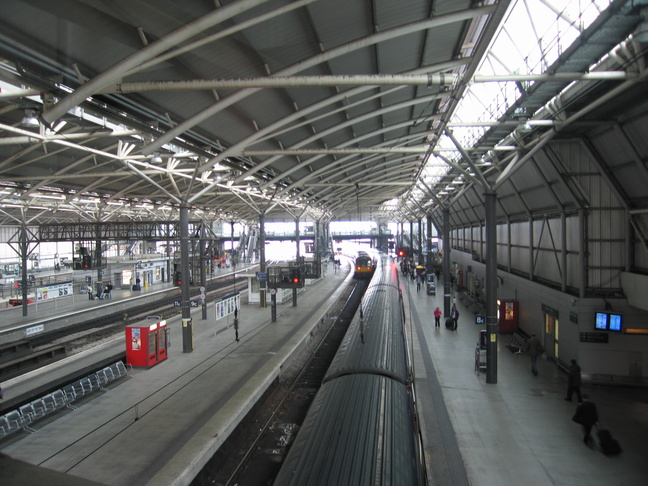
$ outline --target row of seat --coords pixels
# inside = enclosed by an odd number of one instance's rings
[[[505,338],[507,342],[506,347],[514,353],[517,354],[521,354],[524,350],[527,341],[529,336],[524,333],[520,330],[519,330],[511,334],[507,334]]]
[[[63,408],[75,409],[72,403],[78,399],[100,389],[105,391],[104,386],[111,382],[129,375],[126,367],[122,361],[118,362],[51,393],[22,406],[0,417],[0,438],[7,436],[19,430],[24,430],[32,434],[35,430],[29,426],[34,422],[46,416]]]

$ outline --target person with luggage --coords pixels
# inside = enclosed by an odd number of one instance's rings
[[[453,330],[457,331],[458,324],[459,312],[457,308],[456,309],[456,304],[453,304],[451,311],[450,316],[453,322]]]
[[[582,397],[583,399],[577,408],[572,420],[582,426],[584,431],[584,436],[583,441],[587,446],[593,441],[591,434],[592,427],[598,422],[598,413],[595,404],[589,400],[587,395],[585,393]]]
[[[575,392],[579,402],[582,402],[582,398],[580,390],[581,380],[581,369],[576,360],[571,358],[571,365],[568,370],[568,385],[567,394],[565,400],[571,402],[572,396]]]
[[[542,348],[541,344],[539,340],[536,336],[532,331],[531,336],[526,343],[525,349],[527,353],[530,357],[532,375],[537,376],[538,374],[537,361],[538,357],[542,352]]]
[[[436,308],[433,314],[434,314],[435,322],[435,328],[438,327],[440,327],[440,320],[442,313],[442,312],[439,307],[436,307]]]

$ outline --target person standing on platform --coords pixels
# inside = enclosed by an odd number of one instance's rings
[[[568,384],[567,395],[565,400],[571,402],[573,392],[576,393],[579,403],[583,401],[580,390],[581,380],[581,369],[576,360],[571,358],[571,365],[568,370]]]
[[[416,277],[416,284],[417,292],[419,292],[421,287],[421,280],[422,278],[420,274],[417,274]]]
[[[111,283],[112,282],[108,282],[106,286],[105,293],[105,299],[111,299],[112,295],[112,291],[113,287]]]
[[[456,331],[458,326],[459,311],[456,307],[456,304],[453,304],[450,315],[450,317],[453,321],[454,325],[453,330]]]
[[[442,313],[442,312],[439,307],[436,307],[435,311],[434,312],[435,323],[435,327],[440,327],[440,320]]]
[[[526,343],[526,352],[530,357],[532,374],[537,377],[538,373],[537,362],[538,357],[542,352],[542,348],[541,344],[539,340],[533,331],[530,338]]]
[[[97,298],[102,300],[104,292],[104,288],[102,284],[98,282],[97,287]]]
[[[587,395],[583,393],[583,400],[577,408],[576,412],[572,419],[573,421],[582,425],[584,432],[583,442],[588,446],[592,441],[591,432],[592,428],[598,421],[598,416],[597,409],[594,403],[589,400]]]

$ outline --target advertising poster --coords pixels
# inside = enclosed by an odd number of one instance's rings
[[[240,310],[240,291],[232,294],[225,296],[215,302],[215,319],[218,320],[227,316],[234,313],[235,310]]]
[[[70,280],[69,282],[62,282],[46,286],[38,287],[37,286],[36,293],[37,302],[45,301],[48,300],[72,295],[73,291],[73,284]]]
[[[139,328],[132,328],[131,331],[131,350],[136,351],[140,350],[142,345],[141,340],[141,329]]]

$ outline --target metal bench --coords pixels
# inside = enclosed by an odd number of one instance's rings
[[[36,432],[29,425],[47,415],[63,408],[77,409],[71,404],[78,399],[99,390],[108,391],[103,386],[118,379],[129,375],[128,371],[123,362],[119,361],[114,364],[51,393],[22,406],[0,417],[0,438],[20,430],[24,430],[30,433]]]
[[[25,430],[31,433],[34,430],[29,428],[24,416],[20,412],[19,410],[14,410],[9,412],[3,416],[0,422],[4,435],[8,435],[21,430]]]

